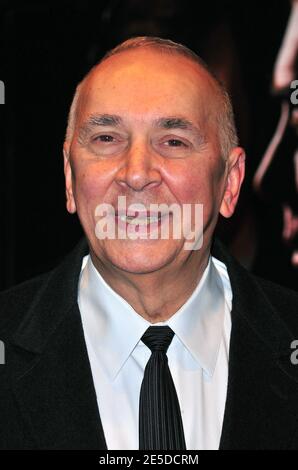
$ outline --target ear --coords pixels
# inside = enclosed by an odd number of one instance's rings
[[[234,212],[237,203],[245,173],[245,152],[243,148],[239,147],[234,147],[229,156],[227,164],[228,166],[228,171],[224,194],[223,197],[220,208],[220,212],[222,216],[228,218],[232,216]]]
[[[69,158],[70,154],[70,145],[68,142],[64,142],[63,148],[64,164],[65,185],[66,193],[66,205],[68,212],[72,214],[76,212],[76,207],[75,200],[73,194],[73,179],[71,163]]]

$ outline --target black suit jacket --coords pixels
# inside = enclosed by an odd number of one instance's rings
[[[99,413],[77,300],[77,290],[82,258],[88,251],[87,243],[83,239],[72,253],[54,270],[2,293],[0,297],[0,338],[5,344],[5,365],[0,365],[0,449],[86,449],[101,450],[107,449]],[[292,364],[290,357],[293,352],[291,342],[298,338],[298,294],[271,283],[252,276],[233,259],[219,242],[215,242],[211,252],[226,264],[230,278],[233,294],[228,386],[220,449],[298,449],[298,365]]]

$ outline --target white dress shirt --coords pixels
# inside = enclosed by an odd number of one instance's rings
[[[230,338],[232,293],[226,265],[210,255],[208,264],[198,285],[183,306],[168,320],[154,325],[169,325],[175,334],[167,352],[170,369],[176,389],[181,411],[187,450],[218,449],[221,435],[227,390],[229,342]],[[103,428],[108,449],[138,449],[138,431],[139,395],[145,367],[151,354],[150,350],[140,339],[148,327],[152,325],[136,312],[129,303],[111,288],[95,268],[88,254],[83,260],[78,292],[78,300],[89,359]]]

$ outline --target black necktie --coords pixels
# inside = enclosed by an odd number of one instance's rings
[[[167,326],[155,326],[149,327],[141,339],[145,345],[149,347],[152,353],[150,358],[146,366],[140,392],[139,415],[139,450],[186,450],[181,414],[177,394],[168,365],[168,359],[166,353],[175,333]]]

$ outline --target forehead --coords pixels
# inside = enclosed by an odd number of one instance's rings
[[[215,87],[213,80],[205,70],[193,61],[179,54],[171,54],[149,49],[137,49],[123,52],[109,58],[94,69],[84,82],[81,92],[78,120],[84,119],[97,112],[120,115],[128,119],[149,120],[165,115],[178,115],[197,121],[205,121],[214,105],[215,97]]]

